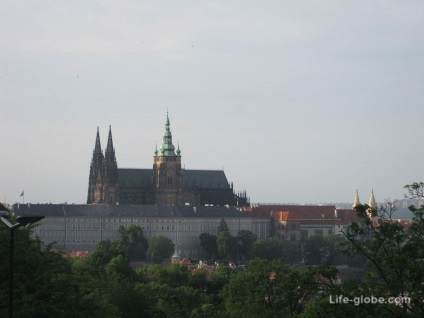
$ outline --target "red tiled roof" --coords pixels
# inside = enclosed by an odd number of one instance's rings
[[[281,211],[277,212],[274,212],[272,216],[273,219],[277,221],[297,221],[298,219],[296,216],[291,213],[287,211]]]
[[[335,206],[321,206],[317,205],[313,206],[301,205],[259,205],[251,208],[251,211],[245,211],[252,216],[269,217],[276,212],[288,212],[300,220],[303,219],[319,219],[323,218],[328,219],[335,219]]]
[[[89,255],[89,252],[87,251],[72,251],[65,254],[72,258],[83,258]]]
[[[337,209],[337,213],[340,219],[341,219],[346,223],[350,223],[355,222],[357,223],[365,221],[357,215],[357,211],[352,209]]]
[[[316,219],[314,220],[303,220],[302,219],[301,224],[330,224],[332,225],[338,221],[335,219]]]
[[[385,222],[395,223],[399,223],[400,224],[406,229],[410,228],[412,224],[412,220],[406,219],[394,219],[392,220],[386,220]]]
[[[336,209],[335,206],[329,205],[327,206],[315,205],[259,205],[246,208],[242,211],[253,217],[272,217],[275,221],[286,222],[299,222],[303,224],[335,224],[339,225],[348,224],[355,222],[359,223],[363,221],[363,219],[359,218],[356,211],[351,209]]]
[[[192,265],[192,264],[188,258],[183,258],[180,262],[181,265],[187,266]]]

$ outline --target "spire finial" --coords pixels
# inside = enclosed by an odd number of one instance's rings
[[[167,115],[165,127],[165,131],[163,137],[163,141],[162,146],[161,146],[159,151],[162,157],[163,156],[176,156],[175,152],[175,148],[172,143],[172,134],[170,128],[170,124],[168,110],[167,111]]]

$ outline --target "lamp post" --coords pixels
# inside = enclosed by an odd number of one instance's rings
[[[10,260],[9,277],[9,318],[13,318],[13,285],[14,249],[14,233],[17,228],[24,226],[28,224],[32,224],[37,222],[44,218],[44,216],[20,216],[16,218],[17,224],[11,224],[4,216],[8,215],[8,211],[0,211],[0,217],[1,221],[9,227],[10,233],[10,257],[9,262]]]

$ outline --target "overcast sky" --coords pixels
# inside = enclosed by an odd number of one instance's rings
[[[1,118],[0,201],[22,202],[21,191],[25,190],[25,201],[33,203],[86,203],[89,168],[95,142],[96,128],[100,129],[102,148],[106,146],[108,128],[111,124],[118,167],[152,168],[155,143],[161,143],[168,108],[174,141],[180,144],[183,165],[188,169],[224,169],[229,181],[233,181],[236,190],[246,190],[252,202],[311,203],[352,202],[357,188],[362,202],[366,202],[373,188],[377,200],[403,198],[405,184],[424,180],[423,158],[424,92],[424,0],[245,1],[99,1],[38,1],[0,0],[0,114]]]

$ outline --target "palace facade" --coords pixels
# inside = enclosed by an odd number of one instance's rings
[[[204,252],[200,245],[199,235],[203,233],[217,234],[221,220],[225,221],[232,235],[236,235],[241,230],[248,230],[254,233],[260,240],[270,237],[272,220],[268,217],[250,217],[245,213],[240,211],[234,207],[226,206],[188,206],[146,205],[64,204],[14,204],[13,209],[15,216],[31,216],[42,215],[46,217],[37,223],[33,230],[33,234],[38,237],[46,245],[54,243],[54,248],[63,251],[94,251],[99,243],[106,240],[115,241],[120,238],[119,227],[123,225],[126,229],[129,225],[134,224],[141,227],[146,238],[159,235],[168,237],[174,242],[176,251],[182,256],[202,257]]]

